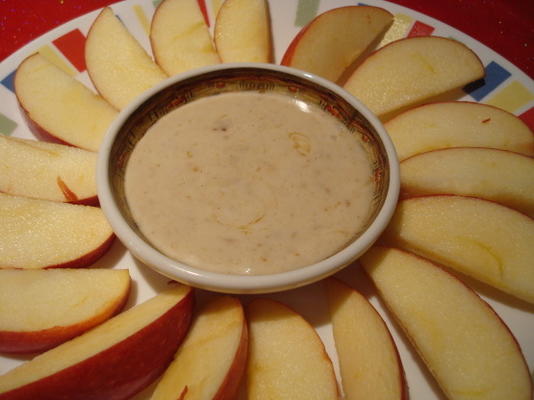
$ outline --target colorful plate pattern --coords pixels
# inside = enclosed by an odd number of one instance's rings
[[[529,77],[512,64],[484,45],[449,26],[422,14],[386,1],[374,0],[363,3],[344,0],[307,0],[281,1],[271,0],[270,5],[276,62],[279,62],[286,48],[299,29],[318,14],[335,7],[358,4],[382,7],[396,15],[394,23],[380,45],[405,37],[432,35],[448,37],[461,41],[474,50],[481,59],[486,69],[486,78],[462,88],[465,94],[461,99],[494,105],[517,115],[534,130],[534,84]],[[83,49],[88,30],[99,11],[95,11],[64,24],[33,41],[0,63],[0,134],[34,138],[26,126],[20,113],[14,92],[13,81],[15,70],[22,60],[34,52],[38,52],[61,68],[87,85],[92,87],[86,71]],[[385,320],[393,334],[403,362],[409,387],[410,398],[431,400],[445,398],[397,326],[392,320],[357,267],[351,266],[338,275],[368,296]],[[521,346],[530,368],[534,376],[534,309],[483,288],[475,286],[476,291],[492,306],[511,329]],[[303,314],[317,330],[333,360],[337,359],[329,324],[327,310],[320,283],[303,288],[268,296],[284,302]],[[136,285],[127,308],[146,300],[166,284],[166,279],[131,257],[117,241],[109,253],[98,262],[98,266],[129,268]],[[161,0],[126,0],[111,7],[135,37],[150,52],[148,34],[151,18],[155,8]],[[213,28],[214,17],[223,0],[198,0],[209,26]],[[0,375],[32,357],[30,356],[0,356]],[[136,400],[149,398],[153,389],[149,388],[136,396]],[[201,293],[201,300],[212,295],[209,293]]]

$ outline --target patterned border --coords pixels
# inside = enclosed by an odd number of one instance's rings
[[[492,60],[485,65],[486,77],[465,87],[464,91],[472,100],[496,106],[515,114],[522,110],[518,116],[534,131],[534,106],[522,111],[526,106],[534,100],[534,92],[523,84],[513,78],[512,73],[496,61]],[[78,29],[74,29],[54,39],[48,44],[41,47],[38,51],[49,60],[68,73],[73,76],[86,71],[84,56],[85,35]],[[397,12],[392,26],[388,31],[379,46],[380,47],[392,41],[407,37],[424,36],[430,35],[435,32],[436,27],[407,15]],[[294,21],[295,27],[299,28],[305,25],[319,14],[320,0],[298,0]],[[11,135],[18,128],[18,123],[8,116],[0,112],[0,134]],[[150,17],[140,5],[131,5],[132,11],[145,32],[148,33]],[[3,77],[0,83],[10,91],[14,93],[13,82],[15,71],[13,70]],[[207,23],[210,27],[209,9],[206,0],[197,0]],[[209,0],[212,14],[215,15],[222,2],[218,0]],[[162,0],[152,0],[152,8],[156,8]],[[366,3],[358,3],[358,5],[369,5]]]

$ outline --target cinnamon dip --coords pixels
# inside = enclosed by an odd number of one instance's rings
[[[134,219],[141,231],[154,246],[170,257],[197,268],[224,273],[245,274],[267,274],[296,269],[322,260],[349,244],[365,223],[371,208],[373,189],[370,162],[358,139],[333,117],[318,107],[275,93],[237,92],[203,98],[176,109],[158,120],[136,145],[127,166],[125,181],[126,197]]]

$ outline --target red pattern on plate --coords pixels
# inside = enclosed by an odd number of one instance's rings
[[[85,42],[86,38],[81,32],[80,30],[76,29],[60,37],[53,41],[54,44],[63,54],[76,68],[80,73],[86,70],[85,58],[84,51]]]
[[[455,0],[439,1],[417,0],[389,0],[398,4],[426,14],[454,27],[485,44],[517,66],[530,76],[534,78],[534,23],[534,1],[528,0]],[[116,2],[116,0],[44,0],[22,1],[0,0],[0,60],[4,59],[17,49],[55,27],[69,20],[94,10]]]
[[[423,23],[419,21],[415,21],[415,22],[407,36],[409,37],[426,36],[430,36],[435,29],[435,28],[429,25]]]
[[[519,118],[529,126],[532,131],[534,131],[534,107],[533,107],[528,110],[520,115]]]

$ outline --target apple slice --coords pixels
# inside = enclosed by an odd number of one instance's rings
[[[402,113],[387,122],[385,126],[396,148],[400,161],[413,155],[441,148],[456,147],[487,147],[503,149],[534,156],[534,135],[527,125],[520,119],[511,113],[495,107],[483,104],[457,101],[432,103],[413,108]]]
[[[440,37],[427,36],[401,39],[384,46],[367,57],[363,62],[351,75],[343,87],[358,98],[377,115],[381,116],[425,100],[463,86],[484,76],[484,67],[476,54],[463,44],[455,40]]]
[[[0,270],[0,340],[0,352],[15,353],[27,353],[48,350],[100,324],[120,311],[128,297],[130,282],[128,270],[94,269],[54,269],[52,270]]]
[[[214,31],[214,35],[215,45],[220,58],[224,62],[261,62],[268,63],[272,61],[272,49],[270,23],[270,19],[268,7],[266,0],[225,0],[217,14]]]
[[[448,398],[452,400],[477,399],[502,399],[531,400],[532,386],[527,365],[517,342],[507,327],[490,306],[473,291],[456,278],[430,262],[412,254],[392,248],[373,247],[360,260],[376,286],[381,297],[401,325],[410,340]]]
[[[400,202],[391,222],[385,232],[384,239],[398,247],[405,248],[432,260],[462,272],[519,298],[534,303],[534,269],[531,264],[534,259],[534,219],[512,209],[493,202],[477,198],[448,195],[436,195],[405,199]]]
[[[56,141],[93,151],[97,151],[108,127],[116,116],[118,112],[101,97],[96,95],[81,83],[38,54],[33,54],[24,60],[18,67],[14,80],[15,93],[23,114],[32,132],[43,139]]]
[[[166,371],[150,399],[154,400],[197,399],[235,399],[246,365],[248,346],[247,326],[242,306],[238,299],[228,296],[224,296],[211,301],[196,315],[186,338],[176,354],[174,360]]]
[[[288,47],[282,59],[281,64],[301,69],[321,76],[334,82],[339,79],[347,67],[357,59],[368,47],[393,21],[393,15],[382,8],[367,6],[346,6],[327,11],[317,16],[297,34]]]
[[[93,23],[88,33],[85,46],[85,59],[88,73],[94,85],[100,94],[115,107],[120,110],[130,103],[136,97],[168,76],[157,66],[143,48],[115,16],[110,8],[106,7],[101,12]]]
[[[508,151],[486,148],[447,148],[449,149],[436,150],[416,155],[404,160],[400,165],[401,179],[401,189],[404,197],[431,194],[452,194],[474,196],[498,202],[516,209],[534,217],[534,158]]]
[[[114,237],[113,231],[100,208],[41,200],[8,195],[0,193],[0,218],[2,228],[0,232],[0,268],[37,269],[57,267],[83,267],[91,264],[101,257],[110,246]]]
[[[150,40],[156,63],[169,75],[174,75],[195,68],[220,63],[219,57],[214,48],[210,34],[197,0],[163,0],[156,9],[152,19],[150,34]]]
[[[0,192],[16,195],[57,201],[91,205],[98,204],[95,174],[96,162],[96,153],[58,144],[0,136]]]
[[[193,303],[193,291],[188,287],[177,285],[145,302],[118,315],[95,328],[19,366],[0,377],[0,399],[67,399],[71,400],[86,399],[127,399],[147,386],[159,376],[170,362],[190,325]]]
[[[249,359],[247,371],[247,391],[249,400],[264,399],[327,399],[338,400],[337,382],[331,361],[326,352],[324,346],[313,327],[301,316],[281,303],[266,299],[256,299],[249,304],[247,310],[247,316],[249,323]]]
[[[375,309],[360,293],[334,278],[330,278],[325,281],[335,343],[339,361],[343,388],[346,399],[398,400],[407,398],[407,394],[402,364],[393,339],[385,323]]]

